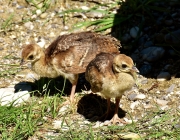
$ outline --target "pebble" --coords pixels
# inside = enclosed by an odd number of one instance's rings
[[[156,103],[161,106],[166,106],[168,102],[169,101],[158,99],[156,99]]]
[[[141,79],[141,84],[147,84],[148,83],[148,79],[143,79],[142,81]]]
[[[81,6],[81,9],[84,10],[89,10],[89,7],[85,6]]]
[[[166,93],[170,93],[174,91],[175,85],[176,84],[172,84],[166,91]]]
[[[52,124],[53,124],[53,128],[55,129],[59,129],[63,126],[67,126],[66,122],[61,120],[54,120]]]
[[[48,13],[42,13],[40,16],[40,18],[45,19],[48,15]]]
[[[171,79],[171,75],[167,72],[161,72],[157,77],[157,81],[166,81]]]
[[[179,129],[180,129],[180,124],[176,124],[175,123],[174,128]]]
[[[30,95],[28,91],[18,91],[20,92],[16,92],[13,96],[12,100],[14,103],[12,103],[16,106],[17,106],[26,101],[30,98]],[[14,101],[15,101],[16,102],[14,102]]]
[[[180,42],[180,28],[179,30],[169,33],[165,35],[165,42],[172,44],[179,44]]]
[[[39,9],[37,11],[36,9],[36,14],[39,15],[43,12]]]
[[[129,97],[128,98],[132,101],[134,101],[140,99],[145,99],[146,96],[143,94],[131,94],[127,96]]]
[[[146,41],[144,44],[144,46],[145,48],[153,46],[153,42],[151,41]]]
[[[143,138],[138,134],[130,132],[126,132],[124,133],[120,133],[119,136],[120,134],[120,139],[129,140],[135,140]]]
[[[132,27],[130,30],[130,34],[132,38],[136,38],[138,34],[139,30],[139,27],[135,26],[136,27]],[[142,35],[142,32],[139,34]]]
[[[146,109],[148,109],[152,108],[152,105],[151,104],[146,104],[142,106]]]
[[[65,112],[69,109],[69,105],[65,105],[61,107],[59,111],[59,114],[63,114],[63,115],[67,113]]]
[[[0,93],[0,102],[2,106],[7,105],[11,105],[13,103],[14,106],[18,106],[19,105],[25,101],[27,101],[30,97],[30,93],[29,95],[28,91],[20,91],[16,93],[14,93],[14,88],[1,88],[0,91],[1,95]]]
[[[28,29],[30,30],[34,29],[33,23],[31,22],[27,22],[23,25]]]
[[[136,102],[131,103],[130,107],[132,110],[141,103],[138,101],[134,101]]]
[[[91,127],[93,128],[97,128],[103,126],[104,124],[99,121],[97,121],[94,126]]]
[[[91,11],[87,13],[87,16],[90,17],[95,18],[99,18],[104,16],[104,13],[97,11]]]
[[[165,51],[162,47],[158,47],[154,46],[153,47],[149,47],[144,49],[140,52],[143,60],[150,62],[153,62],[158,60],[164,55]]]

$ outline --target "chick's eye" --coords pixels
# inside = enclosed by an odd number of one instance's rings
[[[33,55],[31,55],[27,58],[30,60],[34,59],[33,58]]]
[[[122,64],[122,68],[126,68],[128,66],[126,64]]]

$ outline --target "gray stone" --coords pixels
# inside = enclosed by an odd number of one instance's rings
[[[136,38],[138,34],[139,30],[139,27],[135,26],[136,27],[132,27],[130,30],[130,33],[131,37]],[[142,32],[139,34],[142,35]]]
[[[30,95],[28,92],[29,91],[20,91],[16,93],[14,93],[14,88],[3,88],[1,89],[0,90],[0,94],[1,92],[0,97],[0,103],[3,107],[5,105],[9,105],[14,104],[12,105],[17,106],[19,105],[25,101],[27,101],[29,99]]]
[[[166,91],[166,93],[170,93],[174,91],[175,85],[176,84],[172,84]]]
[[[151,41],[146,41],[144,45],[144,47],[149,47],[153,46],[153,42]]]
[[[143,94],[131,94],[127,96],[129,97],[128,98],[132,101],[139,100],[140,99],[144,99],[146,96]]]
[[[171,79],[171,75],[167,72],[161,72],[157,77],[157,81],[166,81]]]
[[[164,55],[165,51],[162,47],[158,47],[154,46],[155,47],[149,47],[144,49],[140,52],[143,59],[144,60],[151,62],[156,61],[162,57]]]
[[[158,99],[157,98],[156,103],[161,106],[166,106],[168,102],[169,101]]]
[[[165,35],[165,42],[172,44],[179,44],[180,42],[180,28],[179,30],[169,33]]]

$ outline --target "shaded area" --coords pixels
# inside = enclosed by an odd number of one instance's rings
[[[151,0],[153,1],[145,0],[143,1],[139,0],[135,1],[131,0],[127,0],[123,2],[119,2],[120,7],[115,15],[111,34],[115,37],[120,40],[122,45],[121,52],[132,57],[136,65],[140,71],[140,74],[146,77],[151,78],[157,78],[158,74],[163,71],[171,73],[169,74],[179,79],[179,74],[180,68],[176,65],[179,65],[180,55],[180,47],[179,49],[180,42],[179,33],[180,35],[179,24],[179,9],[180,1],[172,1],[164,0],[166,1],[158,0]],[[136,34],[133,37],[131,34],[131,30],[132,28],[136,29],[137,26],[138,30],[133,32]],[[161,52],[155,52],[152,47],[160,48]],[[148,49],[152,49],[152,54],[150,54],[150,51],[143,51],[148,48]],[[153,60],[148,60],[151,56]],[[152,57],[158,57],[155,59]],[[162,52],[162,56],[160,55]]]
[[[58,94],[64,96],[69,96],[71,91],[71,88],[72,84],[68,81],[70,80],[64,79],[64,78],[60,76],[61,77],[53,78],[43,78],[43,77],[38,80],[37,79],[34,83],[28,82],[19,82],[19,83],[15,85],[15,92],[20,91],[18,90],[22,91],[26,90],[30,92],[31,91],[36,91],[32,93],[34,94],[32,95],[39,96],[43,96],[45,94],[51,96]],[[82,90],[89,90],[90,88],[90,84],[86,81],[84,73],[79,75],[78,83],[77,85],[76,92],[82,92]],[[30,90],[28,85],[32,85],[29,87],[31,88]]]
[[[100,117],[106,112],[107,108],[107,103],[106,99],[105,99],[100,96],[96,94],[90,93],[92,94],[87,94],[82,97],[79,101],[77,107],[77,111],[78,113],[83,115],[84,117],[90,121],[94,122],[95,121],[105,121],[103,117],[102,120]],[[112,101],[111,103],[111,109],[112,109],[110,113],[106,119],[109,120],[113,117],[114,113],[115,105]],[[126,117],[125,116],[126,112],[120,108],[117,109],[119,109],[118,114],[120,118]]]

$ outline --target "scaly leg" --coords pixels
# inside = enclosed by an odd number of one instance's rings
[[[73,103],[74,101],[75,92],[76,88],[76,84],[73,84],[72,87],[70,97],[70,102]]]
[[[111,123],[113,124],[120,123],[127,124],[127,122],[125,122],[122,118],[121,120],[118,116],[118,112],[119,104],[121,97],[117,98],[116,99],[115,108],[115,112],[113,117],[110,121],[105,123],[105,125],[107,125]]]
[[[114,124],[119,123],[127,124],[126,123],[128,122],[125,122],[122,118],[121,120],[118,116],[118,110],[119,106],[120,98],[116,98],[116,103],[114,116],[113,117],[110,121],[111,122]]]
[[[66,98],[67,102],[66,100],[63,104],[70,104],[71,102],[71,105],[74,101],[75,93],[76,87],[78,80],[78,75],[74,75],[74,79],[73,80],[69,79],[72,84],[72,86],[70,96],[67,100]]]

